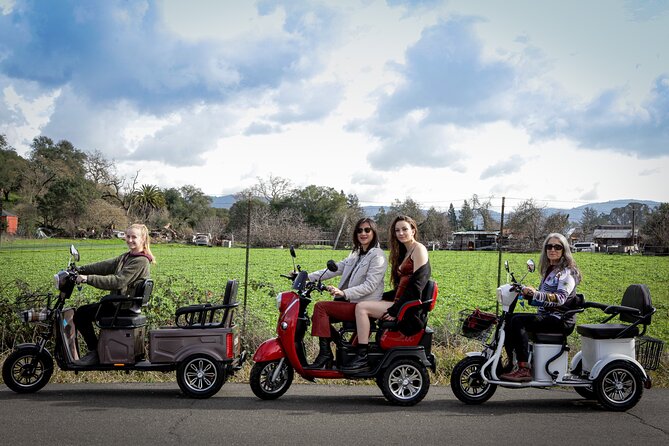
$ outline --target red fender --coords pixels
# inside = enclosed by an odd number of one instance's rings
[[[285,353],[279,342],[278,338],[272,338],[263,342],[258,348],[255,353],[253,357],[253,362],[264,362],[278,360],[285,357]]]

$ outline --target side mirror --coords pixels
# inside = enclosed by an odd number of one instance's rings
[[[291,245],[290,248],[290,255],[294,258],[296,258],[296,255],[295,250],[293,245]]]
[[[535,265],[534,261],[531,259],[530,258],[527,262],[527,268],[530,273],[534,272],[536,268]]]
[[[506,271],[508,272],[510,271],[509,264],[508,260],[505,260],[504,265]]]
[[[333,260],[328,260],[327,265],[327,269],[332,272],[336,272],[338,269],[338,267],[335,261]]]
[[[80,255],[78,251],[73,244],[70,247],[70,253],[76,263],[77,262],[80,260]]]

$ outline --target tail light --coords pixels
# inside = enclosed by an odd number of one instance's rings
[[[233,341],[234,341],[232,333],[227,333],[226,336],[226,356],[228,359],[232,359],[234,357],[234,353],[233,348],[234,344]]]

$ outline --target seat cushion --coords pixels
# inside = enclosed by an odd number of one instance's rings
[[[596,339],[613,339],[618,338],[619,335],[624,332],[622,338],[631,338],[636,336],[639,334],[639,330],[637,326],[635,326],[630,329],[630,325],[620,324],[585,324],[577,326],[577,333],[585,337]]]
[[[114,322],[114,316],[106,316],[98,319],[98,325],[103,328],[121,328],[140,327],[146,325],[147,319],[142,313],[138,315],[130,316],[118,316]]]

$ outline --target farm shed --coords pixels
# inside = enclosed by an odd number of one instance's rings
[[[18,216],[10,212],[3,210],[0,219],[5,225],[7,234],[16,234],[18,227]]]
[[[607,252],[627,252],[631,250],[636,250],[636,246],[638,241],[638,229],[635,229],[633,234],[631,225],[601,225],[596,227],[593,232],[593,240],[599,247],[600,251]]]
[[[454,241],[453,239],[452,250],[492,250],[497,249],[497,239],[500,232],[494,231],[462,231],[453,233]]]

